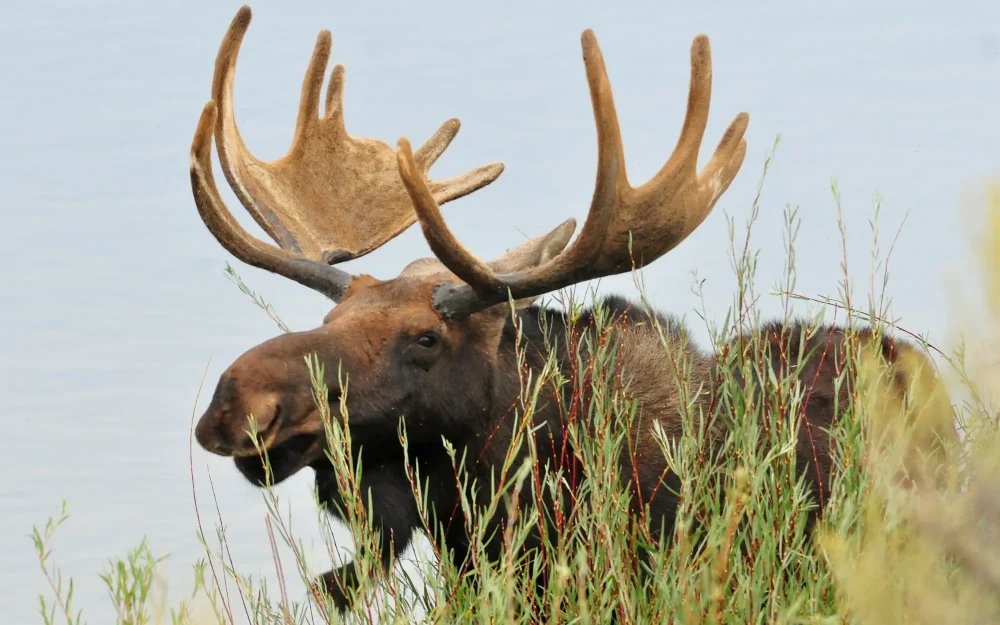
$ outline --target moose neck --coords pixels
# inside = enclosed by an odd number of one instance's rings
[[[647,328],[652,325],[652,318],[639,305],[624,298],[612,296],[599,302],[604,321],[597,322],[597,312],[590,307],[578,313],[571,324],[563,311],[534,306],[519,311],[516,326],[512,319],[507,322],[502,336],[489,399],[490,406],[483,414],[489,422],[476,424],[477,434],[472,437],[481,448],[488,445],[503,453],[525,408],[522,396],[530,397],[533,390],[524,389],[524,367],[532,372],[531,384],[537,384],[542,371],[554,350],[555,362],[563,377],[578,386],[577,406],[587,406],[590,385],[581,378],[584,372],[575,370],[579,363],[586,369],[591,363],[591,346],[610,335],[617,341],[621,338],[621,328],[639,323]],[[564,437],[563,429],[571,408],[568,397],[559,397],[552,383],[542,382],[532,408],[534,426],[548,425],[548,431],[536,436],[560,443]],[[690,343],[679,324],[669,317],[657,315],[657,321],[667,337],[681,344],[682,350],[696,357],[700,356]],[[641,344],[627,347],[622,344],[626,357],[627,374],[653,378],[659,372],[628,365],[629,357],[644,351]],[[655,384],[655,380],[643,380]]]
[[[474,347],[461,355],[460,379],[451,377],[435,381],[440,385],[425,395],[432,400],[407,413],[408,444],[412,453],[430,460],[442,452],[442,436],[459,449],[465,448],[469,457],[490,466],[503,461],[515,437],[533,429],[540,460],[571,452],[565,446],[567,420],[589,404],[588,369],[592,363],[591,346],[608,337],[617,342],[623,358],[610,366],[619,367],[633,389],[647,389],[647,415],[669,414],[677,398],[669,369],[673,360],[662,358],[663,349],[655,325],[682,351],[695,358],[704,372],[709,362],[690,344],[682,327],[669,317],[657,314],[656,321],[637,304],[620,297],[607,297],[597,305],[604,312],[597,323],[598,313],[589,308],[579,312],[570,324],[564,311],[534,306],[519,310],[515,319],[506,319],[494,360],[488,364]],[[552,356],[564,379],[570,380],[575,397],[559,391],[552,382],[538,380]],[[531,410],[531,428],[521,428],[526,411]],[[523,438],[518,443],[520,455],[527,453],[528,445]],[[524,374],[531,372],[530,384]],[[576,371],[578,363],[584,370]]]

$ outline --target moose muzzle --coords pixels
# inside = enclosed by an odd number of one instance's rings
[[[270,390],[258,388],[246,382],[243,377],[230,370],[222,374],[210,404],[196,426],[195,436],[199,444],[207,451],[224,456],[242,456],[259,455],[252,438],[252,418],[256,423],[256,431],[259,443],[265,448],[274,444],[279,434],[282,416],[282,399],[280,393]]]

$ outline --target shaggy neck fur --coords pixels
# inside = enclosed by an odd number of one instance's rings
[[[583,311],[570,326],[561,312],[532,306],[517,312],[517,323],[506,321],[494,360],[471,348],[459,354],[461,378],[435,381],[443,386],[427,394],[436,402],[406,414],[410,458],[425,491],[429,519],[417,509],[409,476],[403,468],[401,448],[386,443],[385,430],[352,433],[354,446],[368,445],[360,486],[363,497],[371,497],[373,526],[379,530],[381,557],[386,565],[406,548],[415,532],[425,529],[427,520],[438,545],[446,547],[455,565],[469,564],[470,543],[467,528],[478,524],[464,518],[458,483],[476,487],[462,489],[479,511],[492,501],[497,484],[505,481],[505,491],[530,450],[527,436],[533,436],[541,470],[563,470],[560,494],[544,487],[542,501],[533,501],[533,486],[525,484],[515,505],[521,514],[535,514],[531,504],[539,504],[539,522],[523,546],[529,550],[541,546],[540,527],[552,536],[555,504],[568,513],[576,501],[576,486],[583,477],[566,435],[567,414],[588,415],[590,382],[583,377],[593,359],[581,334],[610,337],[614,342],[613,384],[638,405],[628,430],[628,453],[623,453],[619,465],[621,485],[630,490],[634,519],[641,508],[652,530],[668,540],[676,517],[679,478],[666,470],[666,460],[652,433],[660,428],[668,438],[679,438],[687,427],[682,407],[694,406],[693,418],[706,418],[708,446],[723,439],[737,415],[716,403],[721,360],[697,349],[681,325],[665,315],[651,316],[623,298],[610,297],[599,306],[606,311],[600,333],[594,331],[595,311]],[[765,366],[784,376],[793,371],[804,391],[795,457],[797,471],[818,504],[809,518],[809,528],[821,513],[829,496],[832,459],[829,429],[850,398],[838,383],[848,345],[843,328],[770,323],[730,344],[726,349],[739,348],[748,339],[758,346],[748,355],[755,371]],[[532,413],[532,423],[524,423],[522,375],[530,371],[536,380],[549,358],[549,350],[554,348],[562,375],[576,388],[577,412],[566,410],[564,393],[558,394],[551,383],[543,384]],[[502,503],[488,521],[485,556],[496,559],[502,553],[508,506]],[[341,502],[332,468],[327,462],[315,465],[320,496],[335,515]],[[341,606],[348,605],[341,584],[352,585],[357,573],[351,563],[323,575],[322,581]],[[881,354],[891,363],[903,352],[918,354],[909,344],[881,337]],[[442,436],[454,446],[456,460],[466,472],[459,480],[452,459],[442,446]],[[514,437],[522,437],[505,475],[504,467]],[[781,413],[763,415],[766,428],[775,420],[795,417]],[[942,436],[952,441],[955,430],[942,425]],[[897,378],[901,394],[908,383],[905,376]],[[871,332],[859,331],[862,339]]]
[[[516,348],[523,350],[524,366],[536,380],[546,363],[550,349],[555,351],[563,377],[576,380],[581,392],[575,414],[587,415],[589,399],[589,382],[582,378],[587,372],[573,370],[578,362],[586,369],[591,358],[587,345],[597,340],[595,310],[583,310],[571,328],[562,312],[533,306],[518,312],[518,328],[511,319],[504,329],[489,393],[479,389],[481,401],[489,402],[471,420],[466,413],[464,427],[438,433],[436,444],[422,450],[420,463],[433,483],[455,484],[451,464],[441,449],[440,434],[457,447],[459,457],[466,453],[465,466],[471,480],[487,486],[500,472],[513,439],[518,435],[527,436],[534,426],[535,445],[541,466],[567,472],[567,489],[563,494],[566,511],[579,476],[575,453],[566,439],[567,397],[557,397],[551,383],[543,385],[533,412],[533,423],[524,428],[521,396],[523,389]],[[668,436],[680,436],[679,402],[695,398],[708,411],[709,388],[698,387],[713,379],[713,359],[698,350],[676,320],[657,314],[656,323],[639,305],[615,296],[600,302],[605,314],[600,333],[616,342],[618,360],[609,374],[619,376],[626,393],[641,400],[630,436],[632,452],[621,459],[624,476],[637,474],[640,479],[632,501],[650,503],[653,523],[672,526],[677,478],[667,473],[662,451],[652,436],[654,422],[659,422]],[[448,497],[439,486],[435,499],[452,544],[465,542],[461,529],[453,533],[450,528],[465,526],[454,514],[459,507],[458,490],[448,487]],[[529,442],[522,438],[510,470],[515,471],[528,454]],[[486,505],[494,495],[482,486],[474,499],[480,505]],[[499,510],[493,520],[494,527],[503,528],[507,511]],[[530,488],[522,489],[521,500],[528,503]],[[499,555],[500,542],[496,540],[489,546]],[[439,422],[452,420],[438,415]],[[545,501],[546,508],[555,502]]]

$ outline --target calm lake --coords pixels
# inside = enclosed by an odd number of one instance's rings
[[[1000,172],[1000,2],[844,2],[821,7],[788,0],[763,3],[634,3],[624,10],[605,3],[527,4],[289,2],[256,4],[236,78],[236,112],[245,141],[259,158],[275,159],[289,147],[303,73],[319,28],[333,31],[333,60],[347,65],[346,118],[350,133],[394,143],[402,135],[419,144],[450,116],[462,119],[462,131],[431,173],[442,178],[498,159],[507,169],[494,185],[443,210],[457,237],[488,259],[572,216],[582,223],[592,194],[596,158],[593,121],[580,54],[580,31],[595,28],[615,92],[632,184],[647,181],[673,150],[686,102],[689,44],[699,31],[711,36],[714,64],[713,107],[701,155],[704,163],[730,120],[743,109],[751,114],[746,164],[727,194],[697,233],[643,274],[654,303],[686,317],[708,346],[700,310],[721,324],[734,293],[727,215],[741,239],[765,161],[778,134],[782,137],[764,188],[751,246],[760,249],[757,290],[764,310],[778,313],[783,301],[768,292],[782,281],[785,206],[799,207],[797,292],[836,298],[842,253],[830,180],[839,184],[855,298],[868,297],[874,194],[881,193],[879,244],[884,255],[906,216],[890,262],[889,294],[899,323],[947,347],[951,342],[957,289],[973,289],[965,246],[980,222],[964,208],[983,193],[978,185]],[[225,275],[227,261],[295,330],[316,326],[330,307],[321,295],[233,260],[212,238],[194,210],[187,168],[194,126],[209,95],[216,51],[239,2],[63,1],[9,4],[0,23],[0,225],[0,373],[6,476],[0,483],[0,603],[6,624],[39,622],[38,594],[49,592],[28,534],[68,502],[70,517],[51,543],[53,561],[76,582],[75,605],[90,623],[113,623],[114,613],[98,574],[146,537],[156,555],[170,555],[163,568],[171,606],[190,591],[200,547],[192,495],[192,466],[205,530],[212,536],[217,521],[208,478],[210,473],[236,565],[242,572],[275,580],[262,496],[237,474],[231,463],[190,446],[191,414],[200,415],[221,371],[242,352],[280,331]],[[311,474],[303,472],[276,490],[317,571],[329,565],[312,501]],[[429,250],[414,228],[380,250],[345,267],[387,278]],[[281,549],[292,597],[304,597],[288,548]],[[247,228],[264,237],[227,188],[222,197]],[[636,294],[630,276],[602,281],[601,290]],[[691,291],[702,280],[703,297]]]

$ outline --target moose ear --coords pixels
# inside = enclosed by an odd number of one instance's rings
[[[500,275],[518,273],[544,265],[560,254],[567,245],[576,227],[576,219],[569,219],[546,234],[530,239],[519,246],[509,250],[502,256],[488,263],[490,269]],[[400,277],[420,278],[433,275],[450,273],[442,262],[436,258],[424,258],[413,261],[401,272]],[[510,315],[510,301],[504,301],[479,311],[478,318],[485,320],[489,318],[502,320]],[[532,296],[516,300],[513,308],[520,310],[528,307],[540,296]]]
[[[517,247],[509,250],[502,256],[488,263],[489,267],[498,274],[517,273],[545,264],[560,254],[568,243],[575,229],[576,223],[574,219],[569,219],[548,233],[531,239]],[[506,300],[481,310],[469,317],[466,322],[475,327],[487,346],[488,358],[495,358],[495,353],[501,339],[503,330],[512,313],[510,300]],[[530,307],[539,296],[533,296],[513,300],[514,310],[520,310]],[[420,267],[414,267],[414,271],[419,271]]]
[[[545,264],[560,253],[567,245],[576,227],[576,219],[569,219],[548,233],[528,240],[519,246],[509,250],[501,257],[488,263],[489,267],[498,274],[517,273]]]
[[[398,276],[401,277],[417,278],[447,272],[446,268],[437,258],[420,258],[408,264]]]
[[[502,256],[488,263],[489,267],[498,274],[515,273],[543,265],[559,254],[566,246],[575,229],[576,224],[575,219],[569,219],[548,233],[528,240],[519,246],[509,250]],[[436,258],[420,258],[408,264],[399,275],[399,277],[419,277],[448,272],[446,266]],[[529,304],[536,298],[528,298]]]
[[[519,273],[535,267],[544,265],[561,253],[568,243],[576,227],[576,219],[569,219],[548,233],[528,240],[519,246],[509,250],[502,256],[488,263],[489,267],[498,274]],[[534,296],[515,300],[514,307],[519,310],[529,307],[539,296]],[[509,302],[504,302],[490,307],[508,315],[510,311]]]

